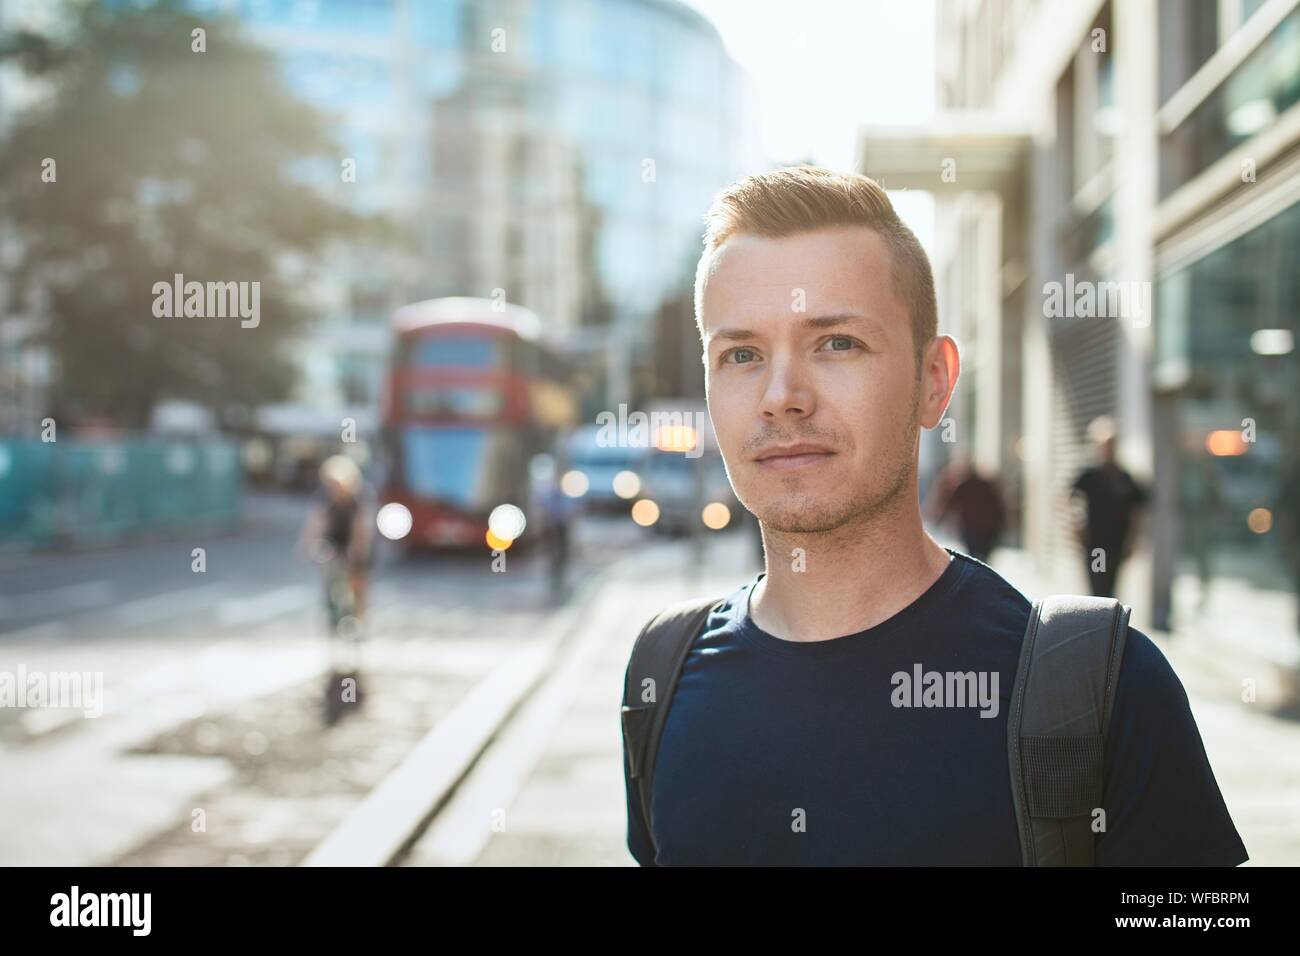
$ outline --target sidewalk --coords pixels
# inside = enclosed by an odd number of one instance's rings
[[[1252,613],[1258,605],[1242,601],[1237,619],[1231,623],[1171,633],[1139,625],[1168,659],[1186,689],[1208,757],[1227,806],[1252,859],[1245,865],[1300,865],[1300,723],[1274,713],[1291,700],[1294,673],[1276,653],[1275,615]],[[990,565],[1029,597],[1073,591],[1072,585],[1045,580],[1026,551],[1002,547],[993,553]],[[1243,685],[1249,680],[1256,694],[1253,702],[1243,702]]]
[[[590,623],[568,648],[562,668],[501,735],[449,804],[402,861],[402,865],[571,866],[635,866],[626,848],[626,813],[618,706],[627,658],[639,627],[653,612],[676,600],[726,592],[757,572],[752,539],[743,534],[713,539],[704,574],[691,579],[685,560],[664,566],[661,551],[621,568],[594,606]],[[1300,861],[1300,726],[1268,714],[1262,703],[1242,704],[1234,665],[1208,658],[1192,644],[1145,630],[1171,661],[1187,689],[1204,743],[1230,811],[1255,865],[1293,865]],[[1030,597],[1063,589],[1043,587],[1025,553],[1006,549],[995,555],[997,569]]]
[[[562,668],[495,743],[492,753],[469,775],[452,801],[402,861],[402,865],[603,866],[636,864],[626,849],[626,814],[619,712],[624,675],[632,645],[642,625],[655,612],[676,601],[727,593],[758,572],[752,533],[742,530],[710,539],[703,569],[693,574],[686,545],[671,549],[652,548],[643,558],[623,565],[595,604],[590,622],[567,650]]]

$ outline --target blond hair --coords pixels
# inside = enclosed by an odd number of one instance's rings
[[[334,455],[324,460],[320,468],[319,474],[322,482],[337,484],[353,495],[360,489],[363,478],[360,468],[351,457],[344,455]]]
[[[1101,415],[1091,420],[1086,429],[1087,438],[1093,443],[1098,445],[1102,444],[1108,440],[1117,438],[1118,432],[1115,419],[1107,415]]]
[[[698,265],[695,284],[695,312],[697,327],[703,336],[702,299],[714,251],[733,234],[749,234],[770,238],[782,238],[823,228],[842,226],[866,226],[883,239],[892,256],[892,272],[896,293],[909,306],[918,378],[924,349],[937,334],[937,309],[934,282],[929,259],[912,230],[899,218],[882,186],[864,174],[841,173],[810,165],[798,165],[746,177],[720,191],[705,217],[704,249]]]

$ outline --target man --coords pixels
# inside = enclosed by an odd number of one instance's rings
[[[710,212],[696,288],[696,312],[703,342],[708,406],[733,489],[762,524],[767,570],[739,588],[709,618],[688,652],[660,740],[651,793],[653,837],[625,759],[629,850],[642,865],[1020,864],[1006,749],[1008,704],[1031,602],[987,566],[938,545],[922,528],[917,488],[918,429],[939,424],[959,375],[955,340],[938,335],[933,281],[925,254],[875,181],[798,166],[742,180],[721,193]],[[1130,628],[1106,749],[1105,830],[1095,841],[1098,864],[1236,864],[1248,858],[1222,800],[1179,680],[1148,637]],[[894,676],[915,666],[987,674],[995,709],[898,707]]]
[[[353,596],[353,612],[358,622],[364,619],[368,592],[369,572],[373,560],[371,520],[373,511],[366,499],[363,475],[358,465],[346,455],[334,455],[324,460],[320,469],[321,493],[309,512],[299,539],[298,550],[324,563],[333,560],[344,562]]]
[[[567,572],[570,562],[572,529],[579,505],[575,499],[564,493],[557,476],[557,469],[550,455],[538,456],[538,467],[534,485],[536,509],[543,519],[543,542],[548,564],[548,575],[551,601],[558,604],[564,600],[567,590]]]
[[[1071,486],[1071,493],[1082,497],[1086,502],[1086,518],[1078,529],[1093,594],[1104,597],[1114,596],[1119,568],[1128,555],[1133,537],[1133,520],[1138,509],[1146,503],[1147,495],[1129,473],[1118,464],[1116,453],[1116,432],[1113,420],[1104,415],[1090,422],[1087,434],[1099,457],[1099,463],[1082,471]]]
[[[1005,510],[997,483],[983,476],[972,460],[964,459],[955,462],[942,476],[932,511],[935,524],[942,525],[950,516],[954,518],[967,554],[986,563],[1002,535],[1005,518]]]

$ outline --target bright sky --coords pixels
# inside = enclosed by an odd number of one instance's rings
[[[752,77],[763,127],[762,142],[769,157],[778,164],[811,160],[818,164],[845,171],[852,168],[857,128],[864,124],[923,124],[934,113],[934,13],[932,0],[684,0],[714,22],[732,56]],[[899,212],[929,250],[933,233],[932,202],[927,194],[890,193]]]

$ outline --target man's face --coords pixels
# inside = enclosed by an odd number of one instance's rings
[[[895,291],[890,253],[880,236],[866,227],[834,227],[778,239],[742,234],[732,236],[717,249],[701,302],[708,408],[732,484],[739,500],[769,528],[787,532],[823,532],[883,509],[907,489],[916,464],[920,385],[917,377],[910,310]]]

